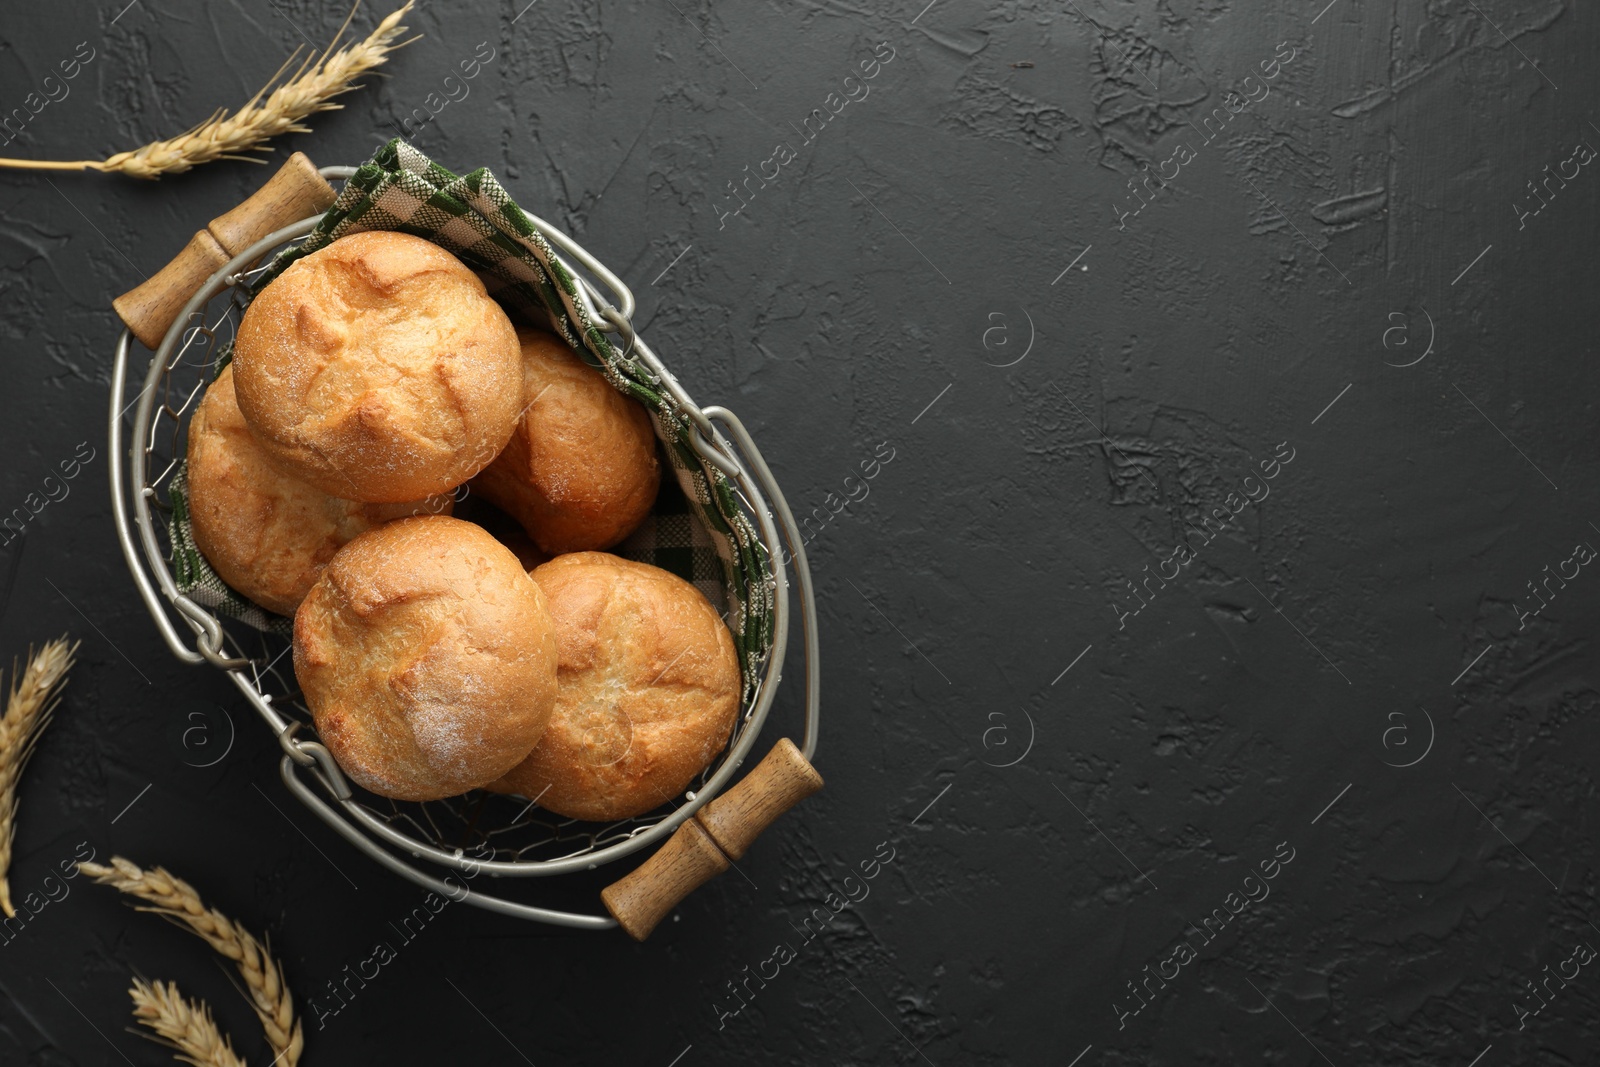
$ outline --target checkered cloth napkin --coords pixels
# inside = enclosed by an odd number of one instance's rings
[[[553,324],[574,351],[601,370],[615,388],[643,404],[651,415],[681,493],[665,484],[654,513],[615,553],[670,570],[695,584],[715,604],[726,605],[747,688],[755,683],[757,661],[771,648],[774,604],[773,586],[766,576],[770,558],[724,473],[701,460],[691,445],[692,425],[677,402],[632,358],[625,359],[596,323],[572,273],[530,219],[486,168],[458,177],[400,139],[394,139],[357,170],[320,223],[302,243],[278,254],[247,290],[251,299],[293,262],[345,235],[370,230],[392,230],[423,237],[449,250],[483,277],[493,296],[513,315]],[[179,589],[198,603],[261,629],[283,631],[289,622],[253,604],[222,582],[194,545],[188,514],[184,472],[181,463],[171,482],[173,570]]]

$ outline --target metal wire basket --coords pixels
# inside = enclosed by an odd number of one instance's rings
[[[397,802],[352,787],[327,748],[318,740],[288,660],[289,637],[225,618],[182,593],[170,567],[171,481],[183,449],[188,419],[207,385],[220,347],[230,340],[246,302],[243,289],[264,270],[266,254],[302,240],[321,220],[323,213],[306,214],[307,202],[321,202],[331,196],[328,180],[349,179],[356,168],[315,168],[299,153],[267,186],[229,214],[213,221],[167,269],[115,303],[128,326],[116,345],[108,416],[114,522],[129,569],[158,630],[176,657],[226,672],[284,749],[279,771],[288,790],[358,850],[414,883],[458,901],[526,920],[596,930],[620,925],[641,940],[672,905],[710,876],[737,860],[753,838],[781,812],[822,784],[809,765],[817,744],[819,713],[815,604],[801,535],[759,450],[734,414],[723,407],[699,408],[631,326],[632,292],[564,232],[530,216],[577,281],[598,325],[622,338],[678,404],[695,426],[691,444],[703,460],[726,475],[766,547],[774,592],[773,647],[758,665],[728,745],[683,796],[647,815],[603,825],[562,818],[538,808],[536,801],[481,792],[425,803]],[[547,908],[486,891],[448,873],[521,880],[592,870],[663,842],[669,844],[633,873],[602,893],[609,915]],[[788,644],[791,610],[783,559],[794,569],[805,646],[806,696],[803,744],[798,749],[785,739],[738,785],[730,785],[768,719]],[[127,395],[136,335],[156,349],[138,389]],[[319,200],[284,190],[319,183],[329,194]],[[780,526],[789,551],[779,551]]]

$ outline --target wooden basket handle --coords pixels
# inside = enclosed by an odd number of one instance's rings
[[[601,892],[606,908],[626,932],[639,941],[646,939],[657,924],[694,890],[744,856],[750,845],[779,815],[823,786],[823,780],[789,738],[783,738],[743,780],[684,822],[663,847],[631,873]]]
[[[163,268],[140,285],[115,299],[112,305],[123,322],[147,348],[156,349],[180,311],[208,278],[246,248],[278,229],[327,209],[337,194],[305,154],[296,151],[259,190],[233,209],[211,221]]]

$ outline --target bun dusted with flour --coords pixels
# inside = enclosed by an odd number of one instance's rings
[[[473,488],[518,520],[538,547],[551,554],[607,548],[619,543],[640,524],[653,506],[661,480],[655,438],[645,407],[621,394],[560,339],[547,333],[521,329],[518,333],[522,360],[521,416],[504,452],[473,481]]]
[[[544,594],[507,548],[477,526],[448,516],[406,518],[372,529],[351,541],[330,562],[295,615],[293,666],[321,739],[350,778],[373,793],[402,800],[430,800],[454,795],[491,783],[523,760],[544,734],[556,696],[557,645]]]
[[[522,364],[514,326],[474,273],[448,251],[422,238],[389,231],[370,231],[345,237],[293,263],[254,299],[244,315],[234,347],[238,405],[262,445],[279,464],[332,496],[369,502],[409,501],[444,492],[468,480],[496,457],[512,433],[521,405]]]
[[[682,792],[726,745],[740,704],[741,684],[738,659],[731,634],[711,604],[689,582],[658,568],[597,551],[562,555],[534,570],[533,577],[547,595],[559,650],[559,672],[554,714],[543,738],[524,761],[488,788],[535,798],[542,807],[568,817],[607,822],[647,812]]]
[[[453,503],[449,495],[401,504],[369,504],[337,498],[280,469],[255,439],[237,406],[231,365],[209,386],[189,426],[186,460],[187,499],[193,539],[202,554],[226,584],[271,612],[292,616],[328,562],[342,545],[373,526],[413,514],[449,514]]]

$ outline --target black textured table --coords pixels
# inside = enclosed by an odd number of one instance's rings
[[[362,857],[299,806],[278,779],[278,746],[221,673],[170,656],[126,573],[110,520],[105,419],[117,295],[161,267],[197,229],[255,189],[271,170],[228,161],[148,184],[105,175],[4,172],[0,232],[6,379],[0,515],[0,653],[68,631],[84,642],[64,703],[24,781],[11,885],[37,907],[0,934],[0,1063],[171,1063],[127,1028],[130,977],[169,978],[211,1002],[252,1063],[268,1062],[256,1023],[204,945],[59,868],[87,854],[168,866],[245,924],[269,933],[307,1020],[307,1064],[677,1064],[1515,1064],[1596,1062],[1597,930],[1595,625],[1600,619],[1594,288],[1597,21],[1572,2],[980,4],[434,2],[407,19],[426,36],[277,150],[353,165],[398,133],[456,171],[489,166],[522,203],[579,239],[639,293],[638,326],[699,402],[726,404],[748,423],[797,512],[816,514],[811,556],[822,620],[824,790],[778,821],[740,866],[694,894],[648,942],[521,923],[456,904],[410,921],[425,893]],[[249,97],[297,45],[326,43],[346,12],[337,2],[72,1],[7,8],[0,85],[6,156],[90,159],[170,135]],[[772,735],[800,730],[797,651],[775,709]],[[863,463],[876,470],[866,497],[841,506]],[[390,9],[379,2],[356,16],[362,34]]]

